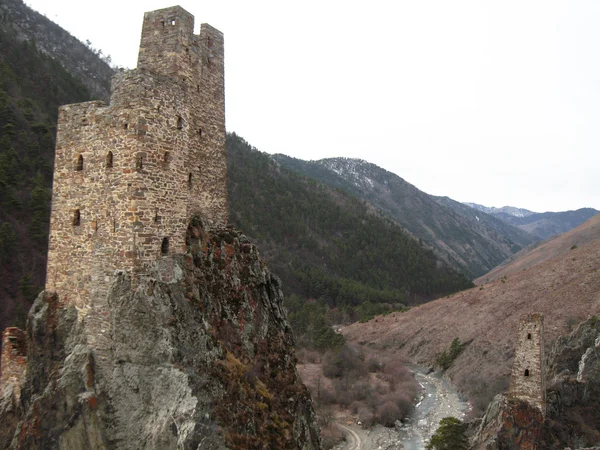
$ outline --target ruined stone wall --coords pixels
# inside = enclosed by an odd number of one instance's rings
[[[142,274],[147,264],[171,253],[185,252],[185,234],[189,218],[194,214],[201,216],[206,226],[224,225],[227,220],[226,169],[224,107],[223,37],[219,31],[203,24],[200,36],[193,35],[193,16],[178,6],[145,14],[139,57],[139,68],[117,74],[113,80],[110,104],[95,102],[63,106],[59,112],[46,289],[60,294],[61,302],[76,305],[82,309],[89,307],[92,298],[99,301],[106,296],[107,282],[116,269]]]
[[[20,384],[25,374],[27,359],[27,346],[26,335],[24,331],[14,327],[9,327],[3,332],[2,339],[2,351],[0,363],[0,390],[8,385],[12,385],[14,393],[17,399],[20,397]]]
[[[524,401],[537,408],[545,415],[546,404],[545,399],[545,377],[543,365],[544,357],[543,326],[543,314],[529,314],[522,317],[519,324],[516,349],[509,391],[509,398]]]

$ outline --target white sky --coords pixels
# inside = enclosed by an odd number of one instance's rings
[[[182,0],[179,4],[196,17],[196,27],[206,21],[225,33],[227,130],[238,133],[259,150],[307,159],[341,156],[363,158],[395,173],[427,193],[492,206],[515,205],[540,212],[593,207],[600,210],[600,25],[600,0],[502,0],[455,0],[287,1],[216,0],[201,2]],[[26,0],[27,4],[85,41],[111,55],[115,64],[135,68],[143,13],[177,4],[155,0],[106,0],[94,3],[77,0]]]

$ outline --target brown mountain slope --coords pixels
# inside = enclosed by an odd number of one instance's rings
[[[478,285],[497,280],[503,277],[516,273],[562,254],[569,253],[574,246],[578,247],[594,241],[600,239],[600,214],[591,218],[579,226],[532,249],[527,247],[511,257],[509,261],[495,268],[485,275],[475,280],[475,284]]]
[[[520,315],[530,312],[542,312],[545,316],[545,339],[547,352],[558,336],[566,333],[573,324],[592,314],[600,314],[600,239],[512,275],[503,281],[497,281],[416,307],[405,313],[396,313],[374,319],[364,324],[353,324],[343,331],[349,340],[363,343],[378,348],[385,348],[402,353],[421,365],[432,365],[438,354],[448,348],[454,338],[459,338],[461,342],[470,342],[447,371],[453,382],[460,391],[473,401],[476,410],[480,411],[494,395],[506,389],[514,355],[515,334]]]

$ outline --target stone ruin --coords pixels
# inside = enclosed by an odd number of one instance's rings
[[[46,291],[57,293],[61,305],[77,307],[81,319],[85,319],[89,339],[101,352],[103,332],[109,319],[105,301],[111,279],[117,270],[131,275],[134,285],[149,265],[159,263],[168,254],[185,252],[187,228],[191,217],[200,217],[205,228],[224,226],[227,221],[227,203],[224,92],[224,40],[221,32],[207,24],[201,24],[199,35],[194,35],[194,16],[178,6],[145,13],[143,24],[137,69],[120,71],[113,77],[110,104],[94,101],[63,106],[59,109],[47,268]],[[7,383],[17,385],[25,366],[25,333],[11,327],[4,332],[0,387]],[[167,267],[161,275],[164,279],[172,276]]]
[[[543,315],[535,313],[523,316],[520,321],[518,331],[514,362],[508,395],[509,399],[521,400],[538,409],[545,417],[546,403],[545,397],[546,387],[544,367]]]

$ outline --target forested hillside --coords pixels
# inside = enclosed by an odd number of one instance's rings
[[[274,155],[273,158],[284,166],[299,173],[310,177],[335,188],[339,188],[373,204],[393,220],[421,240],[452,267],[472,277],[480,276],[495,267],[512,254],[535,241],[535,237],[494,217],[457,203],[448,198],[435,197],[420,190],[400,177],[380,167],[362,160],[347,158],[330,158],[317,161],[305,161],[283,155]]]
[[[34,45],[27,41],[19,41],[15,36],[0,29],[0,271],[2,275],[0,286],[0,299],[2,303],[0,325],[15,322],[23,323],[26,308],[41,289],[44,283],[54,151],[58,105],[89,100],[91,95],[81,82],[72,77],[59,63],[38,51]]]
[[[465,277],[450,269],[399,227],[380,213],[375,207],[340,190],[336,190],[281,167],[266,154],[259,152],[235,134],[230,134],[227,141],[230,208],[230,220],[254,240],[273,271],[284,279],[287,290],[307,298],[322,298],[330,306],[356,305],[364,301],[419,303],[445,293],[466,288],[472,285]]]

